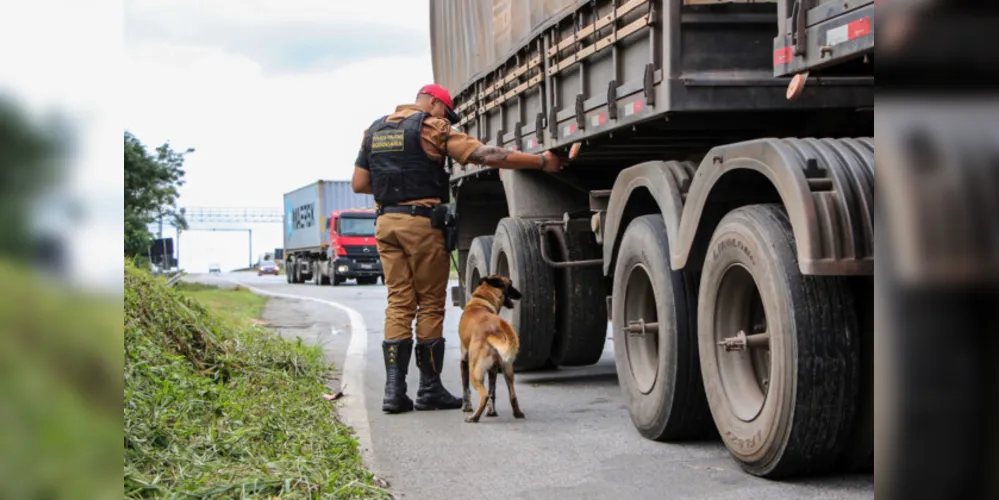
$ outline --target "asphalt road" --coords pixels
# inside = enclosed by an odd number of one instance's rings
[[[791,482],[774,482],[756,478],[741,471],[720,442],[674,445],[647,441],[634,430],[618,388],[611,341],[598,365],[516,376],[517,392],[526,420],[513,420],[501,377],[497,393],[498,418],[483,418],[479,425],[466,424],[461,410],[385,415],[380,410],[385,375],[380,351],[386,294],[384,286],[357,286],[351,282],[341,286],[288,285],[282,277],[257,277],[249,273],[193,276],[188,279],[223,284],[238,282],[260,293],[281,295],[270,302],[263,317],[284,335],[321,345],[339,370],[346,387],[340,414],[358,433],[369,469],[388,482],[397,498],[414,499],[711,499],[874,498],[874,475],[828,477]],[[448,347],[443,382],[454,395],[461,395],[457,325],[462,310],[449,306],[444,329]],[[413,360],[409,378],[410,396],[414,399],[419,376]]]

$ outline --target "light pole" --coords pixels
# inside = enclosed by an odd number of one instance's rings
[[[176,233],[176,243],[177,267],[180,268],[180,237],[181,231],[180,227],[175,225]],[[183,207],[179,209],[181,217],[182,217],[186,223],[186,208]]]

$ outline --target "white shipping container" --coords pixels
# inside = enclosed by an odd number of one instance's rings
[[[328,245],[329,235],[326,222],[331,212],[336,210],[359,209],[370,209],[376,207],[372,195],[354,193],[350,185],[350,181],[338,181],[320,180],[284,195],[284,248],[286,253],[307,250],[318,250]]]

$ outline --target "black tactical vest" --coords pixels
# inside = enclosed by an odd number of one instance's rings
[[[365,140],[368,153],[368,164],[375,201],[379,204],[388,206],[412,200],[431,198],[440,198],[445,204],[448,200],[448,176],[444,168],[444,156],[440,161],[436,161],[427,156],[421,142],[422,123],[427,116],[425,112],[417,112],[396,123],[388,123],[385,116],[369,126],[369,133]]]

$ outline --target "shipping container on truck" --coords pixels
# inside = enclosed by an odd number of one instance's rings
[[[344,282],[344,274],[337,275],[336,261],[345,266],[345,259],[358,262],[355,267],[372,266],[367,271],[380,271],[381,266],[373,240],[373,232],[370,237],[352,236],[359,241],[342,241],[337,245],[335,232],[331,234],[331,217],[346,217],[356,212],[358,218],[369,219],[375,206],[373,196],[354,193],[348,181],[320,180],[284,194],[284,235],[283,256],[288,283],[303,283],[310,282],[316,285],[340,284]],[[371,281],[370,273],[360,273],[350,278],[360,278],[359,283]],[[363,257],[354,257],[355,250],[365,253]]]
[[[874,251],[874,0],[717,1],[713,0],[431,0],[430,21],[435,80],[451,90],[461,119],[455,126],[488,144],[535,153],[552,150],[564,156],[572,144],[582,144],[578,157],[561,173],[498,170],[475,165],[456,165],[450,179],[459,222],[459,266],[466,288],[453,291],[457,306],[463,306],[479,277],[498,272],[510,276],[525,298],[503,313],[522,337],[517,370],[590,365],[602,358],[609,319],[619,381],[634,427],[645,438],[672,443],[717,434],[744,470],[759,477],[780,478],[838,470],[873,471],[872,304]]]

